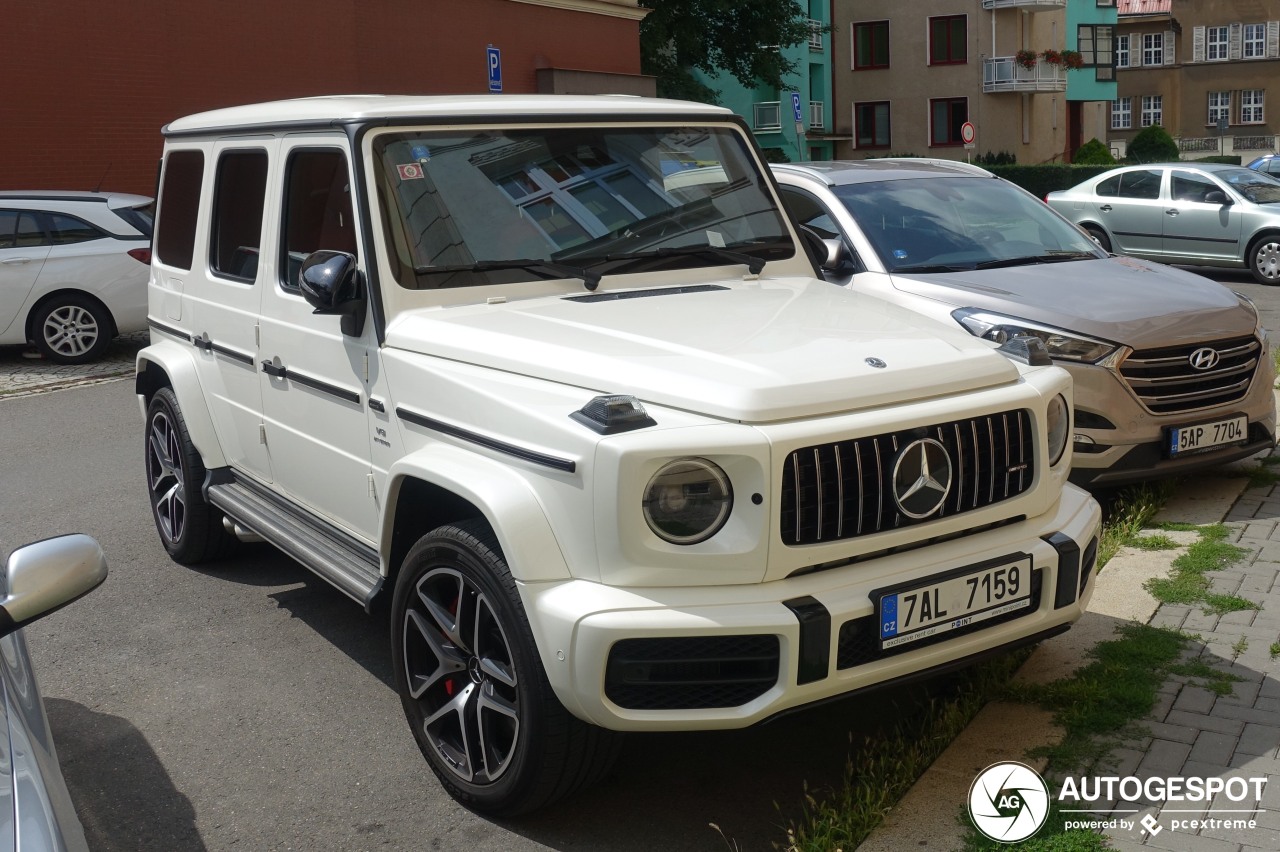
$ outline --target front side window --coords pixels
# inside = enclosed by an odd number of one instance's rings
[[[180,150],[170,152],[165,158],[155,233],[155,257],[160,263],[185,270],[191,269],[194,252],[195,232],[201,198],[201,191],[204,167],[204,153],[199,150]]]
[[[795,246],[744,138],[728,126],[628,126],[386,131],[374,140],[375,176],[384,208],[382,216],[395,278],[403,288],[414,290],[515,283],[546,279],[591,278],[599,274],[707,267],[732,263],[725,251],[768,260],[794,257]]]
[[[1116,36],[1116,68],[1126,68],[1130,67],[1130,34]]]
[[[1209,178],[1199,173],[1179,170],[1174,170],[1171,175],[1171,196],[1174,201],[1187,201],[1199,203],[1211,203],[1206,201],[1208,194],[1215,191],[1221,193],[1221,188]]]
[[[967,20],[965,15],[929,18],[930,45],[929,64],[933,65],[944,64],[958,64],[967,62]]]
[[[1141,125],[1143,127],[1162,124],[1162,95],[1154,96],[1142,96]]]
[[[297,289],[298,276],[302,263],[310,253],[319,250],[341,251],[358,256],[352,209],[350,182],[345,153],[336,149],[296,149],[289,158],[286,170],[280,265],[280,286],[286,289]]]
[[[890,102],[855,103],[855,147],[860,149],[869,148],[886,148],[890,146]]]
[[[835,186],[832,190],[856,221],[885,268],[891,272],[931,271],[942,272],[972,269],[990,263],[1007,266],[1100,257],[1102,253],[1090,239],[1030,194],[1002,181],[970,177],[904,179]]]
[[[962,145],[961,128],[968,119],[966,98],[956,98],[952,99],[934,99],[930,101],[930,146]]]
[[[889,20],[860,22],[852,24],[854,70],[859,70],[889,67]]]
[[[1227,60],[1228,56],[1228,26],[1206,27],[1206,56],[1209,61]]]
[[[1142,39],[1143,49],[1142,64],[1146,66],[1163,64],[1164,54],[1164,37],[1162,32],[1153,34],[1143,34]]]
[[[1132,129],[1132,98],[1127,96],[1118,99],[1112,102],[1111,115],[1111,130]]]
[[[1229,120],[1231,100],[1229,91],[1208,92],[1208,124],[1215,127],[1221,120]]]
[[[210,267],[216,274],[244,282],[255,281],[258,267],[267,178],[268,156],[263,150],[225,152],[218,160],[210,241]]]
[[[1266,25],[1261,23],[1255,24],[1245,24],[1243,28],[1243,40],[1242,45],[1244,58],[1248,59],[1255,58],[1264,58],[1266,54],[1265,48],[1266,30]]]
[[[1241,90],[1241,101],[1240,118],[1242,124],[1259,124],[1264,123],[1264,106],[1265,90],[1261,89]]]

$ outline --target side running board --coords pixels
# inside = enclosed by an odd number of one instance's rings
[[[223,469],[210,472],[205,489],[208,501],[241,526],[255,533],[327,581],[368,610],[383,584],[376,551],[255,484],[236,478],[232,472]]]

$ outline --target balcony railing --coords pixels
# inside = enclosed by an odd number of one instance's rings
[[[809,104],[809,129],[821,130],[824,129],[825,123],[824,119],[825,115],[824,103],[821,101],[811,101]]]
[[[1064,8],[1067,0],[983,0],[983,9],[1022,8],[1035,7],[1048,8]]]
[[[1060,64],[1051,64],[1038,59],[1034,68],[1025,68],[1017,62],[1013,56],[985,58],[983,69],[983,89],[984,93],[1009,92],[1062,92],[1066,90],[1066,69]]]

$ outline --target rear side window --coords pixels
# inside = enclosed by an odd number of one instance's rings
[[[160,196],[160,215],[155,236],[156,257],[163,264],[186,270],[190,269],[194,252],[195,234],[204,165],[203,151],[172,151],[166,158]]]
[[[280,263],[282,287],[296,289],[299,270],[307,255],[321,249],[357,254],[348,169],[344,153],[339,150],[297,150],[289,159],[286,181],[282,252]]]
[[[106,236],[101,230],[77,218],[58,213],[49,213],[49,226],[53,245],[64,245],[100,239]]]
[[[256,277],[259,258],[267,176],[268,158],[265,150],[226,152],[219,160],[215,189],[210,252],[210,267],[216,274],[251,283]]]
[[[1118,196],[1123,198],[1146,199],[1158,199],[1160,195],[1160,190],[1163,172],[1157,170],[1139,170],[1122,173]]]

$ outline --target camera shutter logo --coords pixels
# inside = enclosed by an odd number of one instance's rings
[[[1034,769],[1017,762],[1001,762],[989,766],[976,777],[970,790],[968,806],[973,823],[983,835],[997,842],[1014,843],[1030,837],[1042,827],[1047,817],[1050,803],[1049,789],[1042,777]]]
[[[1204,347],[1194,351],[1189,357],[1190,366],[1196,370],[1201,371],[1209,370],[1218,365],[1220,358],[1219,352],[1210,347]]]

